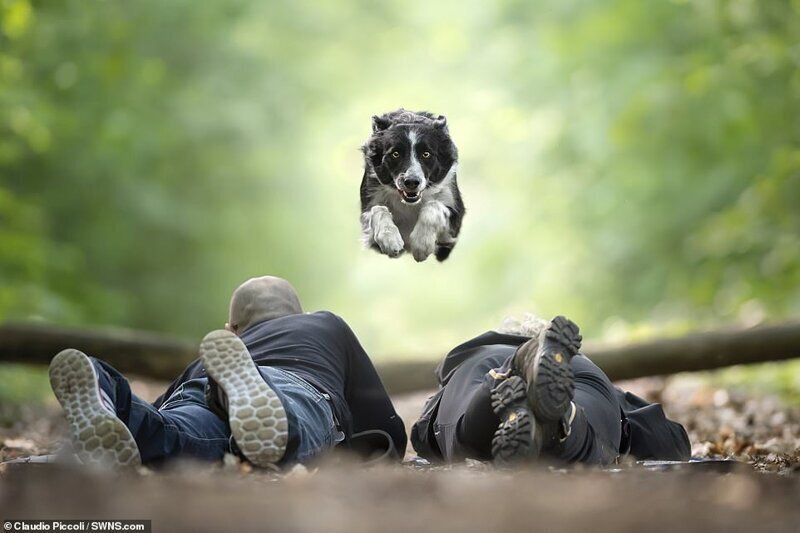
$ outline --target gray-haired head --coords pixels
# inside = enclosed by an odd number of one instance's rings
[[[495,330],[500,333],[539,338],[542,333],[549,325],[549,321],[543,319],[531,313],[525,313],[521,319],[513,317],[506,317],[500,327]]]
[[[272,276],[262,276],[247,280],[236,289],[231,298],[229,312],[229,329],[238,335],[254,324],[285,316],[302,313],[302,308],[296,292],[289,282],[281,278]]]

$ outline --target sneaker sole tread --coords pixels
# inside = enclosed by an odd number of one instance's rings
[[[88,356],[79,350],[67,349],[56,355],[51,362],[49,370],[49,378],[52,389],[63,408],[69,427],[72,444],[75,452],[83,463],[108,466],[117,468],[134,467],[141,465],[141,460],[137,445],[129,429],[114,413],[109,412],[100,399],[99,383],[94,366]]]
[[[206,371],[211,378],[215,380],[227,397],[227,411],[232,436],[244,456],[252,463],[258,466],[265,467],[273,465],[284,456],[288,440],[288,420],[283,406],[277,394],[263,378],[243,342],[235,335],[227,331],[220,330],[209,333],[201,342],[200,353]]]

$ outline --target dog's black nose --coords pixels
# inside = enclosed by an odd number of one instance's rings
[[[415,190],[419,187],[421,183],[421,179],[415,176],[411,176],[404,178],[403,183],[406,188],[410,190]]]

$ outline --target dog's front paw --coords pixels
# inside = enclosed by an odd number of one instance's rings
[[[430,255],[434,253],[436,244],[436,234],[430,231],[414,229],[410,237],[410,247],[413,257],[417,262],[421,262],[427,259]]]
[[[375,241],[383,254],[393,258],[398,257],[404,251],[404,242],[397,227],[392,225],[382,229],[375,237]]]

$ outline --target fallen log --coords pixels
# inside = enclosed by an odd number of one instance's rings
[[[60,351],[66,348],[76,348],[88,354],[107,361],[122,372],[163,380],[171,380],[178,376],[186,364],[197,357],[199,344],[148,332],[113,328],[95,329],[66,327],[36,323],[9,323],[0,325],[0,361],[16,362],[30,364],[47,364]]]
[[[800,357],[800,321],[771,325],[765,325],[744,329],[724,329],[692,333],[681,337],[653,340],[620,345],[590,343],[585,351],[613,380],[630,379],[639,377],[716,369],[734,365],[759,363],[791,359]]]
[[[584,351],[614,380],[712,369],[734,365],[783,360],[800,357],[800,321],[735,330],[722,330],[694,333],[681,337],[616,345],[586,343]],[[67,347],[76,348],[107,361],[122,372],[163,380],[172,380],[197,354],[197,344],[146,332],[112,329],[97,330],[61,327],[36,323],[20,324],[0,324],[0,361],[46,365],[57,352]],[[378,363],[378,370],[390,393],[401,393],[435,388],[436,382],[433,372],[438,361],[388,361]]]
[[[660,339],[623,344],[613,344],[598,342],[586,342],[582,351],[594,361],[614,381],[634,378],[714,369],[743,364],[750,364],[791,359],[800,357],[800,322],[788,322],[776,325],[766,325],[744,329],[725,329],[692,333],[681,337]],[[436,387],[435,380],[431,377],[436,363],[426,362],[405,362],[379,367],[382,376],[392,377],[387,382],[393,390],[406,392]]]

